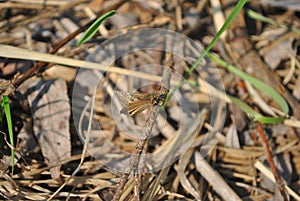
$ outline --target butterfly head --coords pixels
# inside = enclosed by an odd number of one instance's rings
[[[155,97],[154,96],[153,104],[156,105],[162,106],[164,104],[166,97],[167,94],[160,94],[159,96]]]

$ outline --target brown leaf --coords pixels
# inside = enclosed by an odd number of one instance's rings
[[[237,131],[236,124],[232,124],[229,128],[229,129],[226,134],[225,142],[225,146],[227,147],[231,147],[239,149],[240,148],[239,137]]]
[[[260,37],[263,38],[258,43],[257,45],[265,43],[267,43],[268,44],[263,47],[259,50],[259,51],[264,58],[264,59],[269,65],[272,69],[276,69],[282,60],[287,59],[290,57],[290,52],[293,52],[293,49],[292,44],[294,39],[292,37],[286,38],[282,36],[285,32],[286,30],[282,28],[278,28],[280,29],[275,29],[267,30],[262,33]]]
[[[65,81],[61,79],[55,80],[34,79],[30,79],[21,86],[21,90],[26,98],[27,97],[32,115],[33,121],[33,128],[34,134],[41,148],[41,150],[46,162],[49,166],[58,164],[58,162],[71,156],[71,148],[69,128],[70,108],[69,99],[67,93],[67,87]],[[51,174],[54,179],[60,181],[60,165],[50,169]]]

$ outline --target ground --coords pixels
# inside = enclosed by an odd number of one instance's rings
[[[218,0],[188,1],[183,0],[113,1],[94,0],[60,1],[46,1],[38,0],[33,2],[7,1],[0,3],[0,88],[2,104],[8,97],[12,118],[12,124],[7,117],[8,112],[3,108],[1,126],[1,163],[0,198],[8,200],[227,200],[300,200],[300,141],[300,83],[299,42],[300,26],[299,3],[295,1],[251,1],[243,5],[243,1]],[[76,44],[97,17],[114,10],[118,12],[104,21],[93,37],[80,46]],[[13,161],[11,155],[11,144],[15,147]],[[10,125],[14,134],[9,136]]]

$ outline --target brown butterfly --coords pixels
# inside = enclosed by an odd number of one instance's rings
[[[121,113],[127,114],[130,116],[140,113],[153,105],[162,106],[165,102],[168,91],[168,90],[164,88],[158,92],[150,93],[141,93],[137,92],[133,93],[129,93],[121,91],[115,91],[119,98],[123,107],[120,112]]]

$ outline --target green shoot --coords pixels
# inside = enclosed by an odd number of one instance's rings
[[[271,87],[266,84],[260,80],[256,78],[251,76],[235,67],[234,66],[227,63],[223,60],[211,54],[209,54],[210,58],[215,62],[219,64],[225,68],[229,71],[239,76],[240,77],[244,80],[249,82],[259,90],[268,95],[277,102],[280,106],[283,112],[286,114],[289,112],[289,108],[287,103],[283,97],[276,91]]]
[[[179,84],[178,84],[171,90],[170,91],[167,96],[164,105],[161,107],[165,108],[167,103],[170,99],[172,94],[183,85],[185,79],[192,74],[192,73],[195,69],[200,63],[202,59],[206,56],[211,49],[225,31],[241,10],[247,2],[249,0],[240,0],[236,5],[232,12],[231,12],[229,16],[221,28],[211,42],[201,54],[197,59],[196,61],[189,70]]]
[[[92,37],[93,37],[99,28],[99,27],[103,22],[103,21],[112,16],[116,14],[117,12],[115,10],[111,10],[113,11],[110,11],[99,17],[87,30],[84,34],[82,38],[77,42],[77,46],[78,46],[84,43]]]
[[[291,26],[281,23],[279,23],[273,20],[258,13],[254,11],[249,9],[245,9],[247,15],[253,19],[264,22],[265,23],[266,23],[278,26],[279,27],[285,28],[294,32],[298,34],[300,34],[300,29],[295,27]]]
[[[4,108],[5,113],[7,121],[8,129],[9,134],[10,142],[12,165],[12,175],[14,171],[14,141],[13,134],[12,123],[11,114],[10,110],[9,99],[7,95],[3,95],[1,105],[2,108]]]
[[[244,102],[241,100],[232,96],[227,95],[231,100],[234,103],[239,107],[247,114],[250,119],[255,120],[262,123],[269,124],[279,123],[283,121],[286,118],[282,117],[266,117],[260,114],[255,111]]]

